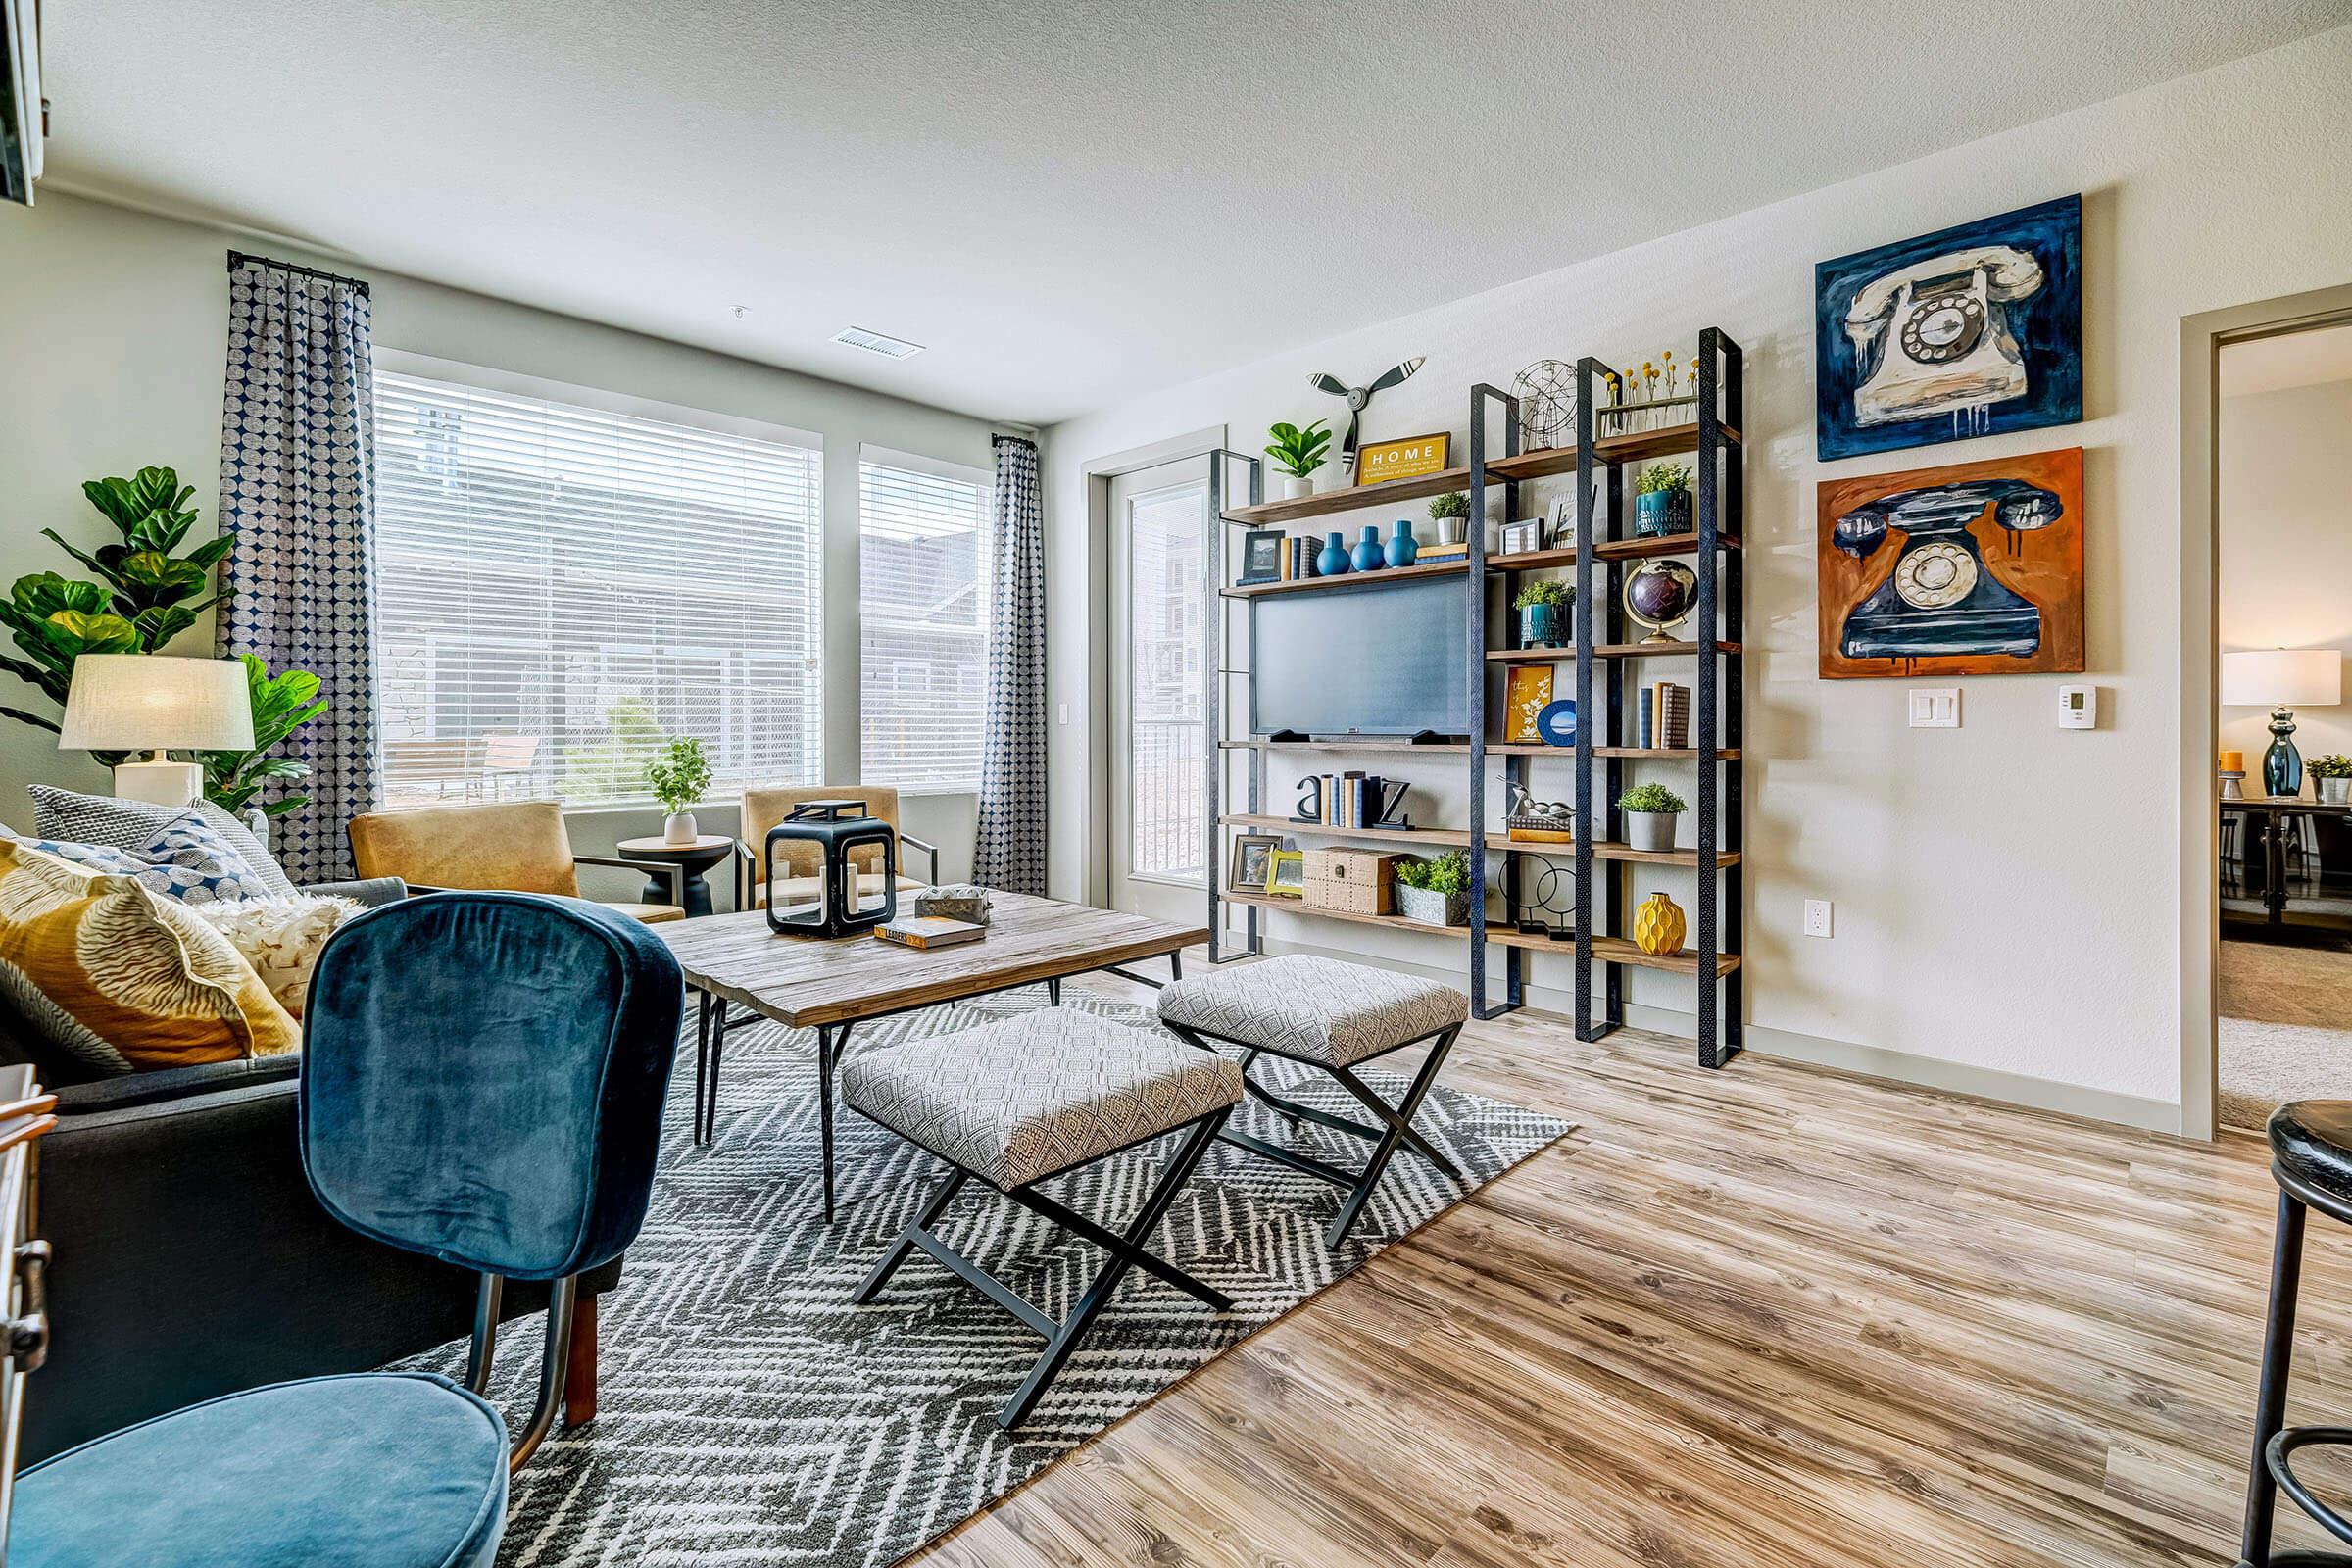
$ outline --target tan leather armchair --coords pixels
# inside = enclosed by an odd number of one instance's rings
[[[671,905],[594,901],[647,923],[683,919],[683,868],[663,862],[573,854],[560,806],[551,802],[520,802],[427,808],[358,815],[347,828],[360,876],[399,876],[416,891],[503,890],[581,898],[576,868],[579,863],[620,867],[670,880],[674,898]]]
[[[764,907],[768,890],[758,886],[764,842],[769,830],[786,819],[794,808],[809,801],[849,799],[865,802],[866,813],[888,824],[898,841],[899,888],[907,892],[932,885],[937,879],[937,848],[900,829],[900,795],[896,787],[861,785],[826,787],[747,787],[742,796],[737,866],[737,909]],[[781,845],[776,886],[787,901],[814,897],[819,891],[820,853],[812,843]],[[859,868],[859,894],[870,895],[881,892],[880,848],[870,846],[851,851],[851,862]],[[920,850],[927,858],[928,880],[905,875],[906,852]]]

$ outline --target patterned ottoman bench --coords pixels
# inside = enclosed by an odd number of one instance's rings
[[[1467,995],[1436,982],[1310,956],[1288,955],[1172,983],[1158,993],[1158,1012],[1165,1027],[1206,1051],[1221,1041],[1247,1049],[1242,1064],[1247,1092],[1292,1121],[1304,1119],[1374,1144],[1367,1165],[1356,1173],[1235,1130],[1222,1134],[1227,1141],[1339,1186],[1348,1194],[1326,1233],[1327,1246],[1337,1247],[1356,1222],[1399,1144],[1408,1147],[1458,1182],[1461,1171],[1410,1125],[1469,1014]],[[1328,1073],[1382,1122],[1373,1127],[1275,1095],[1245,1075],[1260,1052],[1306,1064]],[[1421,1069],[1396,1106],[1385,1102],[1351,1070],[1357,1063],[1427,1039],[1435,1042]]]
[[[1233,1305],[1227,1298],[1144,1248],[1242,1097],[1246,1075],[1235,1063],[1084,1012],[1058,1008],[978,1028],[878,1049],[849,1059],[841,1071],[845,1104],[955,1167],[860,1287],[856,1300],[870,1302],[912,1252],[920,1249],[1047,1340],[1046,1349],[998,1416],[1007,1431],[1021,1424],[1133,1265],[1225,1312]],[[1111,1256],[1058,1324],[932,1230],[968,1179],[976,1179],[1030,1210],[1104,1249]],[[1114,1231],[1035,1191],[1047,1179],[1179,1130],[1189,1132],[1125,1228]]]

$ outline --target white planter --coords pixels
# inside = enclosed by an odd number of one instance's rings
[[[1286,474],[1281,476],[1282,486],[1282,500],[1295,501],[1311,496],[1314,492],[1315,481],[1312,476],[1301,476]]]
[[[1669,851],[1675,848],[1676,828],[1680,812],[1644,812],[1628,810],[1622,813],[1626,823],[1629,848],[1644,851]]]
[[[2328,805],[2345,805],[2352,802],[2352,777],[2317,777],[2316,782],[2319,801]]]
[[[663,827],[663,840],[666,845],[685,846],[694,844],[699,836],[699,828],[695,815],[690,811],[680,811],[665,816]]]
[[[1407,920],[1434,926],[1458,926],[1468,924],[1468,891],[1449,896],[1433,890],[1412,888],[1398,882],[1394,890],[1398,914]]]

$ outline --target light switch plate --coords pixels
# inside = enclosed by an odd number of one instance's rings
[[[1908,691],[1909,727],[1961,727],[1959,688],[1915,688]]]

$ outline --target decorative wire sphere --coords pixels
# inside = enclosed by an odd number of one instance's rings
[[[1576,369],[1571,363],[1547,358],[1530,365],[1515,376],[1512,393],[1519,400],[1523,450],[1553,448],[1568,444],[1572,437],[1578,404]]]

